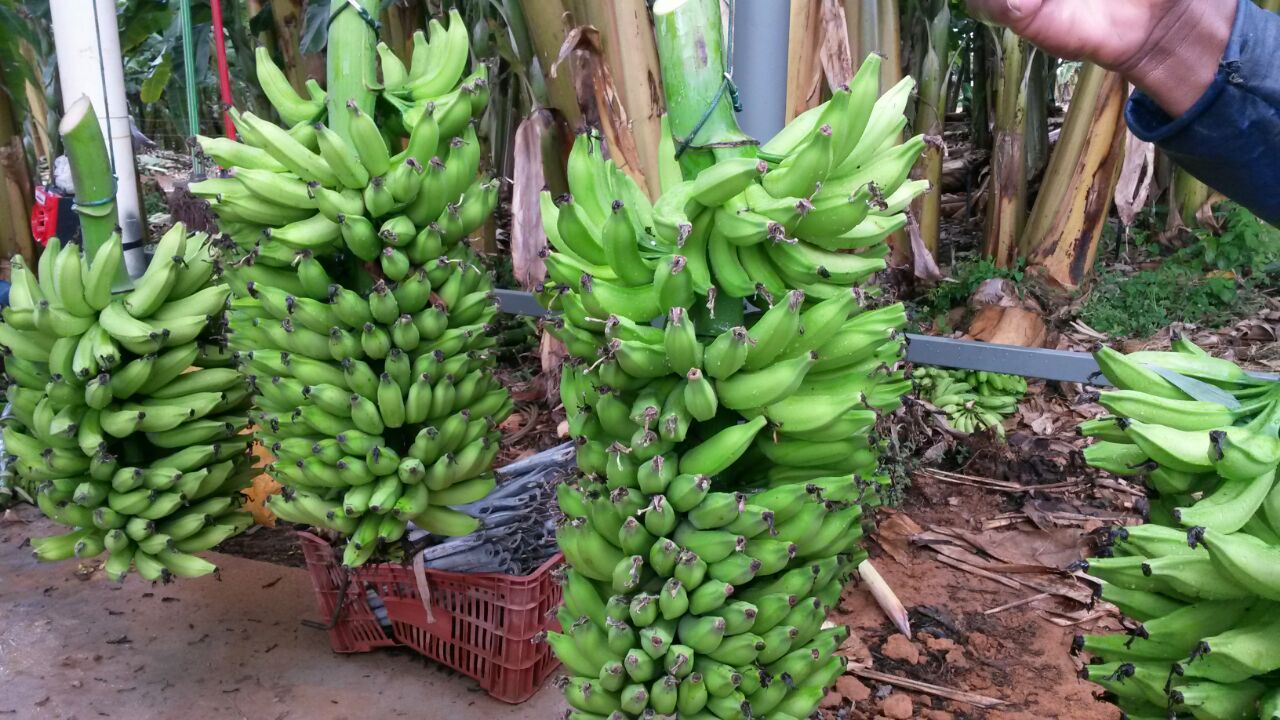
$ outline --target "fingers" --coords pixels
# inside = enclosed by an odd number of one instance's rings
[[[967,0],[970,10],[975,16],[984,21],[1016,28],[1024,25],[1032,19],[1042,6],[1044,0]]]

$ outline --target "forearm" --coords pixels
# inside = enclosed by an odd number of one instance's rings
[[[1152,45],[1126,63],[1114,68],[1173,117],[1182,116],[1203,96],[1213,83],[1234,27],[1239,3],[1252,0],[1196,0],[1175,6],[1173,10],[1161,17],[1151,35],[1154,40]]]
[[[1210,81],[1181,113],[1145,88],[1133,97],[1126,112],[1130,126],[1140,138],[1157,143],[1176,162],[1195,176],[1272,223],[1280,223],[1280,39],[1280,16],[1263,10],[1249,0],[1240,0],[1229,39],[1214,65]],[[1166,80],[1156,79],[1151,87],[1156,93],[1177,83],[1170,64]]]

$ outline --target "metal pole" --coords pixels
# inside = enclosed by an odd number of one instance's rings
[[[748,0],[737,3],[735,20],[734,75],[744,109],[737,117],[744,132],[764,142],[773,137],[784,125],[786,110],[788,38],[790,3],[779,0]],[[792,2],[815,2],[818,0],[792,0]]]
[[[87,96],[93,104],[105,137],[110,145],[117,185],[116,201],[127,270],[135,278],[145,270],[145,258],[141,251],[146,225],[141,210],[123,73],[115,0],[49,0],[64,110],[82,96]]]

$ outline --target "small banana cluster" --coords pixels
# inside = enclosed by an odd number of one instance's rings
[[[912,375],[917,394],[945,413],[951,426],[958,432],[968,434],[978,431],[990,430],[1003,437],[1005,433],[1002,420],[1016,412],[1017,405],[1027,390],[1026,380],[1018,376],[982,371],[954,370],[923,366],[914,368]]]
[[[380,46],[384,90],[378,97],[395,118],[380,124],[353,101],[328,111],[347,114],[349,139],[315,120],[325,112],[324,98],[301,101],[268,63],[259,63],[261,83],[286,123],[298,122],[288,130],[244,112],[236,117],[244,142],[201,139],[203,150],[228,169],[227,175],[192,184],[192,192],[209,198],[230,246],[230,342],[255,392],[254,419],[259,440],[276,456],[270,472],[285,488],[268,506],[283,519],[331,529],[349,537],[342,560],[349,568],[366,563],[378,549],[403,537],[408,521],[439,535],[466,535],[476,530],[479,521],[450,507],[479,501],[496,486],[491,467],[499,449],[498,425],[514,407],[493,373],[491,324],[497,313],[491,280],[464,239],[483,225],[497,204],[497,180],[477,180],[482,150],[470,120],[484,110],[483,65],[465,82],[459,80],[469,56],[466,26],[454,10],[447,30],[433,20],[430,44],[418,33],[411,73]],[[403,149],[391,126],[411,127]]]
[[[249,389],[219,339],[229,286],[215,279],[216,259],[204,234],[189,235],[180,223],[163,236],[147,269],[128,293],[111,294],[124,260],[118,234],[87,258],[78,246],[51,240],[39,259],[38,276],[14,257],[10,298],[0,328],[11,416],[3,424],[4,447],[21,481],[34,488],[36,503],[48,517],[75,530],[31,541],[37,559],[49,561],[108,554],[103,568],[110,579],[120,582],[132,568],[149,581],[205,575],[216,567],[196,554],[246,529],[253,519],[240,509],[243,490],[256,472],[248,455]]]
[[[1098,394],[1097,401],[1113,415],[1084,423],[1080,431],[1098,441],[1084,451],[1090,465],[1121,475],[1143,477],[1151,492],[1148,524],[1116,529],[1104,557],[1088,561],[1087,572],[1100,581],[1101,598],[1119,607],[1132,622],[1126,634],[1078,636],[1075,647],[1091,654],[1098,663],[1087,667],[1088,678],[1110,692],[1129,718],[1194,717],[1198,718],[1280,719],[1280,525],[1280,484],[1275,483],[1280,461],[1280,383],[1257,380],[1229,361],[1213,358],[1186,340],[1176,340],[1172,352],[1136,352],[1127,356],[1105,348],[1096,355],[1105,376],[1119,389]],[[1182,387],[1201,386],[1223,402],[1192,399]],[[1191,380],[1169,381],[1171,372]]]
[[[921,141],[898,143],[908,83],[876,101],[879,58],[872,57],[849,89],[791,126],[757,156],[723,158],[691,179],[670,183],[652,206],[634,181],[603,156],[589,135],[579,136],[568,160],[569,197],[542,200],[549,279],[539,297],[561,315],[547,327],[570,351],[559,386],[582,477],[558,486],[558,503],[566,518],[556,534],[569,565],[558,631],[547,638],[570,675],[564,689],[574,717],[713,716],[724,719],[809,717],[845,665],[836,653],[849,631],[825,620],[860,559],[863,512],[883,483],[875,424],[911,387],[898,370],[906,315],[901,304],[867,309],[860,284],[885,267],[883,238],[902,222],[899,210],[920,187],[905,180]],[[774,164],[763,158],[786,146]],[[762,310],[745,316],[747,301]]]

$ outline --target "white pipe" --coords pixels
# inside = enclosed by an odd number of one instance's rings
[[[116,14],[116,0],[49,0],[64,110],[82,96],[88,96],[114,154],[114,170],[117,180],[117,206],[127,268],[131,277],[138,277],[145,269],[145,258],[141,250],[146,229],[138,189]]]
[[[788,29],[790,21],[790,3],[776,1],[770,2],[738,2],[735,10],[734,67],[734,79],[738,86],[744,109],[738,115],[738,123],[745,133],[764,142],[773,137],[785,125],[788,51]],[[791,0],[802,2],[816,2],[819,0]]]

